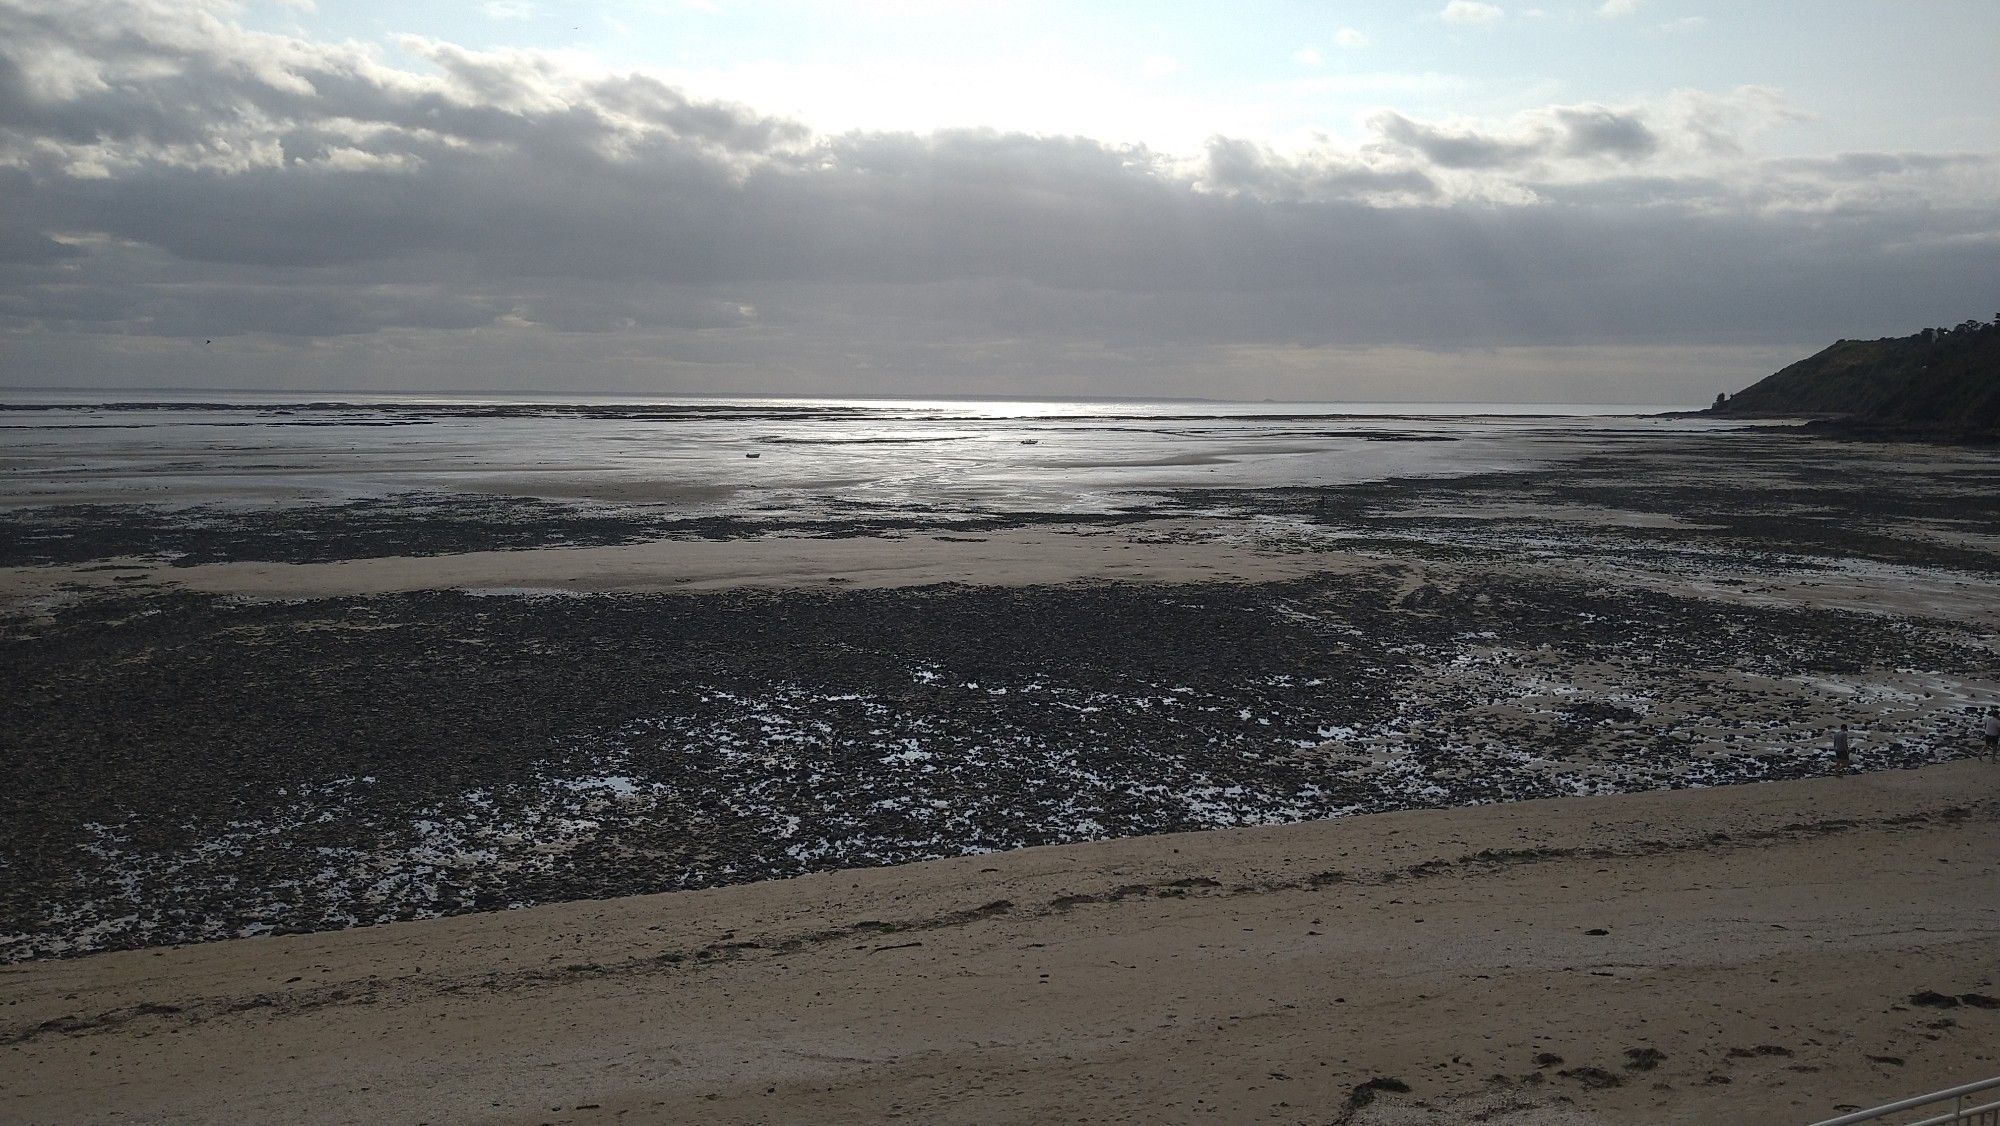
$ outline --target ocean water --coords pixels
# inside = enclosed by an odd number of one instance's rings
[[[1197,401],[1047,402],[843,399],[343,396],[319,399],[274,394],[15,392],[0,395],[0,508],[89,502],[227,506],[341,502],[404,495],[484,494],[539,497],[591,506],[635,506],[687,515],[803,516],[1037,512],[1110,513],[1142,505],[1148,493],[1192,488],[1282,487],[1524,469],[1604,443],[1741,425],[1661,413],[1684,408],[1571,404],[1258,403]]]

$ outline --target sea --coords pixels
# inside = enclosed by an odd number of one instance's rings
[[[906,514],[1117,513],[1164,491],[1309,486],[1526,469],[1611,442],[1742,424],[1686,415],[1686,405],[1288,402],[1180,400],[1066,401],[350,394],[55,391],[0,391],[0,508],[137,502],[167,507],[342,503],[396,496],[466,493],[544,497],[581,505],[638,506],[690,515],[751,513],[768,518]]]

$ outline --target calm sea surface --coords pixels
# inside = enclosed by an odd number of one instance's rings
[[[260,394],[48,392],[0,393],[0,506],[130,502],[169,505],[240,505],[338,502],[410,494],[503,494],[701,514],[814,515],[916,511],[1101,513],[1129,509],[1160,490],[1293,486],[1524,469],[1601,444],[1737,425],[1658,414],[1686,407],[1567,404],[1252,403],[1200,401],[1048,402],[801,399],[328,396]]]

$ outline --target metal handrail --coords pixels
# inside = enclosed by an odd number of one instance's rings
[[[1955,1126],[1960,1123],[1975,1122],[1983,1123],[1990,1120],[1987,1116],[2000,1120],[2000,1100],[1971,1107],[1961,1107],[1953,1111],[1914,1123],[1908,1126]]]
[[[1950,1099],[1960,1099],[1960,1105],[1951,1111],[1908,1126],[1944,1126],[1961,1121],[1967,1116],[2000,1111],[2000,1102],[1971,1107],[1964,1106],[1963,1099],[1967,1096],[2000,1087],[2000,1076],[1906,1099],[1818,1122],[1811,1126],[1848,1126],[1875,1121],[1889,1114],[1926,1107]]]

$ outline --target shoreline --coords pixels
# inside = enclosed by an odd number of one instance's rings
[[[2000,1007],[1991,952],[1999,937],[2000,765],[1964,762],[1908,770],[1727,788],[1549,800],[1056,846],[701,891],[565,904],[285,938],[250,939],[32,963],[0,971],[13,1089],[0,1113],[31,1119],[91,1120],[123,1112],[171,1122],[290,1118],[592,1122],[854,1117],[973,1122],[1095,1117],[1302,1121],[1456,1121],[1476,1111],[1499,1123],[1688,1123],[1773,1116],[1801,1121],[1990,1074],[2000,1058]]]
[[[651,505],[587,508],[519,497],[171,513],[127,505],[14,515],[13,567],[0,567],[0,644],[10,700],[0,742],[21,783],[0,798],[0,961],[254,933],[324,929],[574,899],[711,886],[989,849],[1413,808],[1801,777],[1822,768],[1828,729],[1852,723],[1863,770],[1951,760],[1996,692],[2000,528],[1989,458],[1848,450],[1833,467],[1787,442],[1627,436],[1545,470],[1310,487],[1180,489],[1151,494],[1145,511],[1075,521],[1042,513],[863,513],[772,536],[745,513],[663,540]]]
[[[19,781],[0,800],[0,1033],[20,1074],[0,1117],[219,1119],[596,1119],[1248,1120],[1375,1125],[1473,1119],[1522,1126],[1813,1117],[1993,1071],[1995,765],[1976,761],[1975,713],[1996,701],[2000,520],[1992,459],[1973,453],[1576,429],[1515,470],[1411,477],[1409,445],[1357,455],[1370,478],[1143,489],[1133,511],[1064,517],[1025,493],[992,510],[971,493],[841,511],[842,501],[659,477],[551,476],[527,460],[467,491],[331,503],[13,509],[0,587],[0,759]],[[293,494],[248,443],[242,470],[152,485],[160,497]],[[374,491],[410,470],[351,447],[304,459]],[[1844,721],[1858,731],[1854,776],[1827,777],[1826,731]],[[84,498],[130,468],[62,485]]]

